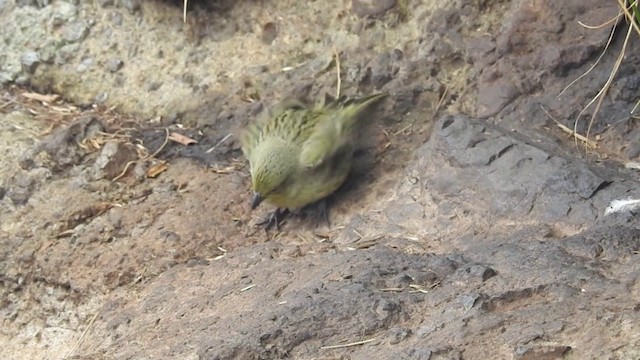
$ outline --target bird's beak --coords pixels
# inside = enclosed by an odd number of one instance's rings
[[[256,207],[260,205],[260,204],[264,199],[260,193],[258,192],[254,192],[252,198],[251,205],[251,209],[255,209]]]

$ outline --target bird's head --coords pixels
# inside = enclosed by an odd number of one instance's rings
[[[253,161],[250,165],[253,185],[253,194],[251,206],[254,210],[263,200],[267,199],[283,190],[291,176],[295,174],[298,155],[292,148],[285,143],[275,142],[265,143],[257,153]]]

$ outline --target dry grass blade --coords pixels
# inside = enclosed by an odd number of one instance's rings
[[[25,92],[20,94],[21,96],[31,100],[34,100],[39,101],[45,103],[52,103],[57,100],[61,97],[57,94],[42,94],[30,92]]]
[[[237,167],[234,165],[230,165],[222,168],[218,167],[213,167],[212,166],[211,171],[217,174],[229,174],[235,171],[237,171]]]
[[[8,99],[1,105],[0,106],[0,110],[5,109],[3,108],[7,107],[12,104],[16,104],[15,103],[13,100],[9,99]]]
[[[151,167],[147,170],[146,175],[149,178],[154,178],[158,176],[160,174],[168,169],[168,165],[164,162],[159,162]]]
[[[256,284],[252,284],[252,285],[247,286],[241,289],[240,288],[240,292],[244,292],[249,290],[256,286]]]
[[[89,137],[84,138],[83,140],[78,143],[79,147],[88,151],[95,151],[101,149],[104,144],[108,142],[114,142],[125,143],[130,141],[131,136],[127,134],[111,133],[106,133],[101,131],[97,131],[96,133]]]
[[[187,10],[188,0],[184,0],[183,5],[183,22],[186,23]]]
[[[588,25],[580,21],[578,21],[578,24],[588,29],[599,29],[604,27],[612,23],[612,22],[616,22],[620,17],[622,14],[622,12],[618,12],[620,13],[616,16],[599,25]]]
[[[379,291],[386,292],[401,292],[405,289],[403,288],[381,288],[383,289],[378,289]]]
[[[597,148],[597,143],[594,141],[589,139],[589,138],[577,133],[573,130],[560,123],[557,123],[557,126],[562,130],[573,136],[577,140],[581,141],[588,147],[593,149]]]
[[[436,115],[441,107],[445,101],[448,94],[448,90],[449,90],[448,86],[445,85],[444,91],[443,92],[434,111],[434,115]]]
[[[637,110],[640,105],[640,100],[638,100],[633,108],[630,113],[631,113],[632,117],[634,115],[636,110]]]
[[[553,120],[560,129],[572,136],[576,139],[584,142],[588,147],[593,148],[597,148],[597,144],[595,141],[591,140],[584,136],[577,133],[561,123],[550,114],[544,107],[540,106],[547,116]]]
[[[333,49],[336,65],[337,77],[337,81],[336,98],[340,98],[341,84],[341,66],[339,54],[334,45]]]
[[[627,8],[624,0],[618,0],[618,4],[621,10],[617,16],[601,25],[597,27],[593,27],[587,26],[581,23],[580,24],[588,28],[598,28],[614,22],[613,27],[605,48],[596,61],[587,71],[563,89],[558,96],[559,97],[570,87],[593,70],[607,51],[611,43],[617,27],[617,21],[623,13],[630,24],[621,49],[607,80],[600,90],[578,114],[574,123],[573,135],[577,146],[578,140],[583,141],[587,147],[592,146],[588,139],[591,133],[591,129],[602,106],[604,98],[610,87],[623,61],[631,34],[634,29],[640,36],[640,29],[637,24],[635,16],[631,13],[629,9],[633,9],[633,13],[637,12],[638,0],[633,1]],[[583,113],[594,103],[596,103],[595,109],[591,115],[587,129],[586,137],[579,137],[577,132],[578,124]],[[630,114],[633,114],[638,104],[636,105]],[[565,131],[569,130],[557,123]]]
[[[324,346],[320,348],[324,350],[329,349],[334,349],[343,348],[361,345],[372,342],[376,340],[375,338],[371,338],[373,339],[369,339],[356,342],[348,343],[349,344],[336,345]]]
[[[428,293],[428,290],[422,285],[415,284],[411,284],[408,286],[414,290],[409,291],[411,292],[409,293]]]
[[[623,0],[618,0],[619,7],[621,8],[632,27],[636,30],[636,31],[640,36],[640,28],[639,28],[637,23],[636,23],[634,15],[628,10],[631,8],[637,8],[638,4],[638,0],[634,1],[627,7],[624,5],[625,1]]]
[[[410,129],[413,125],[414,124],[410,124],[404,127],[399,130],[398,130],[391,134],[392,138],[393,137],[397,136],[401,134],[406,135],[410,135],[410,131],[408,134],[406,133],[405,132]]]
[[[222,139],[212,147],[206,151],[207,154],[212,152],[213,151],[220,145],[223,143],[233,135],[232,133],[229,133]]]
[[[588,126],[586,137],[589,137],[592,126],[604,100],[604,96],[608,90],[614,78],[617,73],[622,62],[624,58],[631,33],[632,33],[633,27],[629,26],[622,48],[613,68],[607,81],[600,91],[596,96],[598,100],[596,107],[593,112]],[[577,130],[579,116],[575,121],[574,131],[578,131]]]
[[[92,326],[100,313],[99,310],[92,318],[80,337],[74,345],[69,351],[63,358],[63,360],[65,360],[69,358],[78,347],[84,339],[89,330]]]
[[[618,22],[614,23],[612,28],[608,39],[604,49],[593,65],[585,72],[569,84],[559,93],[557,97],[560,97],[568,89],[591,72],[599,63],[603,57],[606,53],[613,39],[614,34],[617,27],[617,23]],[[620,13],[617,17],[613,19],[616,19],[622,14]]]
[[[112,179],[114,182],[118,180],[124,176],[127,172],[130,166],[140,161],[149,160],[147,159],[155,158],[164,148],[167,144],[169,140],[169,131],[166,127],[165,129],[165,133],[166,133],[165,139],[163,143],[153,154],[145,156],[137,160],[131,161],[128,162],[123,170],[119,175]]]

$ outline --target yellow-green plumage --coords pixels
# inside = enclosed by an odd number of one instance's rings
[[[259,200],[254,200],[253,208],[263,199],[279,208],[296,209],[325,198],[339,188],[346,178],[351,168],[354,149],[354,139],[360,132],[364,110],[386,94],[378,94],[358,99],[336,98],[327,97],[323,105],[309,109],[300,102],[290,101],[277,107],[263,119],[253,123],[246,128],[241,138],[243,152],[249,161],[254,192]]]

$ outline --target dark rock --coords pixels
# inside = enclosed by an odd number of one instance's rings
[[[108,98],[109,94],[108,92],[101,92],[94,97],[94,103],[97,104],[101,104],[105,103]]]
[[[160,81],[153,81],[148,84],[147,89],[149,91],[153,91],[157,90],[162,86],[162,82]]]
[[[459,9],[447,7],[445,8],[438,8],[430,18],[426,24],[423,33],[428,36],[434,34],[444,35],[451,31],[459,31],[462,27],[461,15]]]
[[[119,11],[115,11],[109,15],[109,18],[111,22],[114,26],[121,26],[123,22],[123,17],[122,13],[118,12]]]
[[[272,22],[271,22],[264,24],[262,31],[261,39],[264,44],[270,45],[276,38],[278,33],[276,24]]]
[[[459,296],[458,296],[456,300],[463,308],[465,312],[467,312],[473,308],[480,296],[476,295],[470,295],[464,294]]]
[[[80,118],[70,125],[60,128],[44,139],[36,146],[25,154],[20,163],[23,168],[28,169],[38,166],[44,166],[52,168],[53,171],[58,171],[68,166],[78,163],[85,154],[85,151],[78,146],[84,140],[99,131],[103,131],[104,127],[98,119],[90,116]],[[46,160],[44,164],[39,155],[44,152],[49,158],[50,162]]]
[[[368,65],[371,72],[371,81],[375,88],[379,89],[388,82],[398,73],[399,69],[397,55],[393,50],[391,53],[384,53],[379,55]]]
[[[490,73],[489,71],[485,71],[481,76],[478,83],[482,83],[482,90],[478,94],[478,101],[477,116],[483,118],[493,116],[503,109],[508,104],[512,102],[520,93],[517,87],[503,76],[505,75],[501,73]]]
[[[165,241],[172,242],[179,242],[181,239],[181,237],[176,233],[172,231],[165,230],[161,230],[163,231],[160,231],[160,235]]]
[[[17,171],[5,185],[7,188],[6,196],[12,201],[14,205],[25,205],[39,185],[40,187],[43,183],[51,178],[51,170],[44,168],[35,168],[28,171]]]
[[[63,65],[67,63],[71,60],[74,59],[77,54],[79,48],[79,44],[69,44],[61,47],[55,54],[54,63],[58,65]]]
[[[393,328],[388,331],[388,332],[391,338],[392,339],[388,342],[392,345],[395,345],[403,341],[412,335],[412,330],[407,328]]]
[[[378,16],[382,15],[396,5],[396,0],[353,0],[351,6],[352,4],[352,11],[359,17],[371,17]]]
[[[39,52],[32,51],[28,51],[24,53],[23,54],[21,60],[22,67],[24,71],[30,74],[33,74],[40,63],[40,57],[38,53]]]
[[[114,58],[107,61],[106,66],[107,70],[111,72],[116,72],[120,70],[124,65],[124,63],[121,59],[115,58]]]
[[[89,31],[89,27],[85,22],[81,21],[73,21],[75,22],[68,23],[63,26],[62,33],[62,37],[66,42],[71,44],[76,43],[84,39],[88,35]]]
[[[559,219],[570,215],[573,221],[580,223],[593,220],[596,216],[591,206],[584,202],[608,184],[609,180],[595,173],[583,164],[550,154],[543,150],[522,142],[491,126],[459,117],[447,116],[437,123],[430,145],[426,146],[442,153],[452,167],[447,171],[437,172],[428,182],[431,189],[448,198],[470,191],[481,197],[485,194],[492,194],[486,198],[487,210],[495,216],[524,216],[533,212],[544,219]],[[425,160],[434,156],[423,154]]]
[[[494,269],[481,265],[478,264],[474,265],[466,266],[457,270],[461,278],[465,278],[468,283],[480,283],[485,281],[497,275],[496,271]]]
[[[482,36],[476,37],[467,40],[466,52],[476,67],[480,69],[484,68],[495,63],[498,58],[498,56],[495,51],[496,46],[494,40],[491,36],[486,35]]]
[[[49,0],[16,0],[16,5],[21,7],[26,6],[31,6],[39,8],[42,8],[48,5],[49,5]]]
[[[85,57],[87,58],[83,58],[78,66],[77,65],[76,71],[80,72],[84,72],[86,71],[92,66],[93,62],[93,58],[89,57]]]
[[[93,179],[101,179],[103,178],[112,179],[120,175],[124,170],[129,162],[137,159],[137,154],[132,145],[113,141],[109,141],[104,146],[100,154],[96,160],[93,167]]]
[[[52,12],[51,22],[53,26],[59,26],[69,21],[74,18],[77,14],[77,7],[73,4],[69,2],[65,1],[59,1],[54,4],[54,8]]]
[[[539,109],[542,104],[551,114],[572,129],[578,114],[593,95],[597,93],[609,74],[607,70],[600,72],[590,72],[590,77],[566,89],[563,96],[558,98],[564,87],[574,79],[586,72],[601,52],[608,39],[609,29],[597,31],[573,25],[576,21],[595,23],[602,23],[615,16],[618,11],[617,4],[608,4],[593,0],[585,2],[556,2],[547,0],[533,6],[523,3],[517,5],[506,14],[503,23],[507,24],[497,35],[480,37],[467,41],[466,48],[478,75],[478,93],[477,116],[485,118],[496,116],[496,120],[509,122],[523,131],[527,131],[519,119],[526,115],[529,129],[534,124],[544,124],[550,117]],[[589,125],[591,109],[584,114],[586,119],[578,124],[578,133],[585,133],[587,125],[596,133],[604,130],[606,123],[603,119]],[[635,89],[635,71],[630,71],[628,76],[620,76],[621,86],[615,86],[624,98],[627,89]],[[607,118],[622,118],[624,112],[621,105],[606,104],[600,113],[607,113]],[[609,57],[598,63],[603,69],[610,69],[615,57]],[[535,93],[540,95],[514,102],[519,97]],[[619,73],[626,73],[624,63]],[[628,64],[634,61],[624,61]]]
[[[37,0],[16,0],[15,2],[17,6],[21,7],[28,6],[37,6]]]
[[[515,352],[515,358],[519,360],[553,360],[562,359],[572,350],[571,346],[565,345],[528,345],[526,346],[522,346],[517,348]]]
[[[141,1],[139,0],[123,0],[122,2],[124,6],[130,13],[134,13],[140,10],[141,8]]]
[[[426,360],[431,360],[434,353],[433,350],[420,348],[421,349],[412,349],[407,352],[407,359]]]
[[[417,100],[417,95],[414,91],[410,90],[406,90],[404,91],[399,91],[391,95],[393,100],[393,109],[394,113],[402,114],[406,114],[415,107]]]

